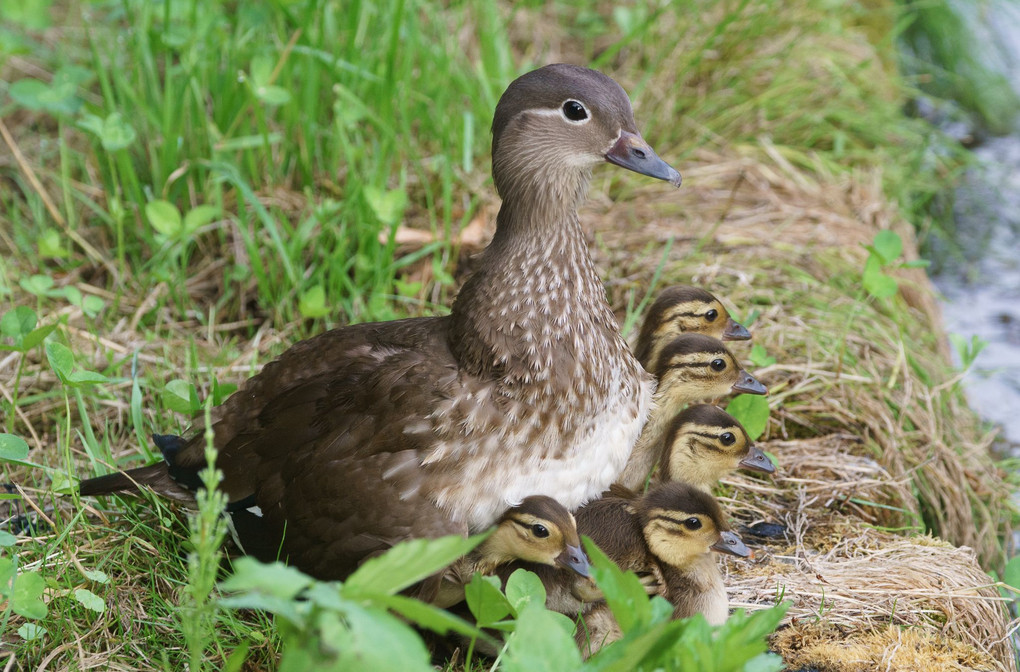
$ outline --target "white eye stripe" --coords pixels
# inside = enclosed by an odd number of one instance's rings
[[[579,102],[573,99],[569,99],[563,103],[572,101],[577,102],[585,111],[586,115],[584,119],[576,120],[572,120],[567,117],[563,108],[563,104],[554,109],[544,108],[534,108],[527,111],[529,114],[533,114],[539,116],[543,116],[558,117],[570,124],[575,125],[583,125],[587,123],[591,120],[591,114],[586,106]]]

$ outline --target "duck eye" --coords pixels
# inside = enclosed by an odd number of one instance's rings
[[[533,524],[532,527],[532,531],[536,537],[541,538],[545,538],[549,536],[549,530],[544,526],[540,524]]]
[[[710,322],[714,321],[718,316],[718,311],[715,309],[711,309],[705,313],[705,318]]]
[[[689,530],[694,531],[699,530],[702,526],[701,520],[696,517],[691,517],[683,522],[684,526]]]
[[[729,432],[726,432],[720,436],[720,440],[723,445],[729,446],[734,444],[736,440],[735,435]]]
[[[568,120],[577,122],[582,121],[588,118],[588,113],[584,106],[580,103],[574,100],[568,100],[563,104],[562,111]]]
[[[726,363],[722,358],[717,358],[710,363],[710,366],[714,371],[719,372],[723,371],[726,367]]]

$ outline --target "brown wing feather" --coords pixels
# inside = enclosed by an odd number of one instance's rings
[[[466,525],[452,521],[426,496],[422,486],[431,469],[421,466],[422,456],[437,439],[428,419],[439,403],[457,393],[456,365],[445,343],[444,321],[431,319],[372,325],[359,325],[299,343],[230,398],[214,427],[219,454],[217,464],[224,472],[223,488],[234,502],[252,497],[261,512],[264,529],[259,544],[283,537],[282,558],[319,578],[343,578],[356,568],[359,561],[406,538],[468,533]],[[174,461],[178,467],[203,464],[205,447],[197,436]]]

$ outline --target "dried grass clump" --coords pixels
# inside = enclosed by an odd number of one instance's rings
[[[871,300],[860,285],[867,245],[882,228],[896,231],[903,238],[906,260],[918,257],[912,231],[881,191],[882,176],[875,171],[836,176],[809,156],[794,156],[766,141],[721,153],[699,152],[696,164],[684,168],[684,189],[615,206],[601,202],[605,225],[597,228],[602,265],[615,267],[610,292],[618,307],[639,301],[657,271],[669,283],[694,282],[717,292],[745,317],[753,308],[761,312],[751,331],[777,363],[752,372],[769,385],[772,416],[762,447],[776,455],[780,468],[774,480],[739,475],[727,480],[724,505],[746,527],[761,521],[786,525],[786,537],[767,541],[754,564],[729,563],[732,606],[754,607],[792,599],[789,623],[818,622],[810,648],[806,637],[785,629],[772,643],[794,665],[813,665],[822,670],[921,669],[1014,669],[1004,601],[982,567],[1000,570],[1015,510],[1009,501],[1010,487],[987,451],[995,434],[984,430],[959,389],[960,374],[950,366],[935,294],[922,270],[903,271],[898,295],[883,301]],[[845,656],[829,655],[827,647],[850,646]],[[921,529],[951,542],[916,535]],[[674,243],[665,258],[661,249],[669,239]],[[747,346],[732,344],[739,357]]]
[[[863,669],[893,672],[915,672],[991,670],[1003,669],[989,656],[951,639],[938,638],[923,630],[891,626],[880,627],[870,631],[847,631],[832,625],[804,621],[778,631],[772,638],[772,645],[783,653],[788,669],[811,669],[820,672],[850,672]]]
[[[793,602],[787,617],[793,624],[804,618],[821,622],[843,633],[866,633],[889,626],[911,626],[939,636],[939,642],[952,641],[971,650],[971,655],[999,660],[995,669],[1012,670],[1003,601],[989,577],[978,567],[972,549],[954,546],[929,537],[902,538],[858,527],[859,538],[847,537],[823,553],[806,546],[796,546],[792,553],[756,551],[756,563],[747,568],[734,567],[727,580],[732,607],[770,606],[781,599]],[[779,654],[787,655],[781,638],[773,643]]]
[[[916,526],[919,518],[917,503],[906,477],[894,478],[869,452],[858,437],[846,434],[833,434],[816,438],[787,441],[771,441],[763,446],[778,459],[777,471],[771,480],[738,474],[725,479],[722,483],[736,487],[732,498],[728,500],[731,510],[746,511],[745,518],[756,520],[782,520],[788,512],[804,507],[804,501],[813,508],[854,515],[859,521],[886,527]]]

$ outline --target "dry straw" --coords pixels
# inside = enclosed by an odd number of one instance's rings
[[[793,602],[785,627],[772,640],[792,669],[810,665],[820,670],[1016,669],[1007,634],[1010,630],[1004,600],[983,567],[1001,569],[1011,519],[1010,488],[988,453],[994,435],[985,432],[958,390],[959,376],[949,364],[937,303],[923,271],[900,271],[900,294],[887,301],[872,301],[860,287],[866,248],[878,230],[891,229],[903,238],[907,260],[917,256],[913,232],[881,192],[881,176],[870,172],[836,178],[808,156],[788,156],[766,141],[722,155],[705,151],[684,172],[685,188],[616,206],[603,201],[597,231],[602,264],[624,269],[612,274],[611,293],[619,307],[641,294],[655,272],[662,244],[674,240],[661,275],[671,281],[696,283],[720,293],[743,315],[760,310],[753,337],[778,361],[755,373],[771,386],[772,417],[763,447],[777,457],[780,468],[774,481],[738,476],[726,481],[723,500],[734,519],[745,526],[764,521],[786,526],[780,539],[760,540],[755,563],[728,563],[732,605],[758,609],[784,598]]]

